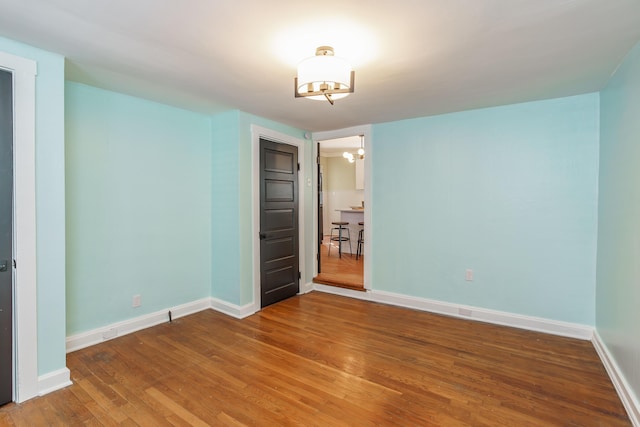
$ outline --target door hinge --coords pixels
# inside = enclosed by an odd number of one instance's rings
[[[302,272],[298,271],[298,278],[300,281],[301,277],[301,273]]]
[[[17,264],[15,259],[13,259],[13,268],[17,268]]]
[[[297,170],[300,171],[300,163],[297,163]]]
[[[316,158],[316,162],[319,166],[320,162],[320,156],[317,156]]]

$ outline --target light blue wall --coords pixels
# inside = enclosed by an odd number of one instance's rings
[[[597,294],[596,327],[598,332],[633,391],[637,402],[640,398],[640,241],[640,43],[631,52],[601,94],[601,117],[599,222],[598,229]]]
[[[68,81],[66,86],[67,234],[67,334],[70,335],[209,296],[211,279],[211,130],[210,117]],[[132,308],[132,296],[141,295],[142,307]]]
[[[67,276],[67,335],[77,333],[211,295],[232,304],[243,305],[253,301],[251,209],[251,125],[255,124],[301,138],[302,131],[238,111],[232,111],[209,117],[79,84],[67,82],[67,117]],[[143,307],[136,309],[130,306],[134,294],[142,295]],[[305,202],[311,212],[311,195],[308,191]],[[311,158],[311,144],[303,156]],[[312,229],[310,217],[306,228]]]
[[[598,94],[535,102],[374,125],[372,147],[372,246],[372,285],[374,289],[509,312],[589,325],[594,325],[598,152]],[[465,282],[466,268],[474,269],[474,281]]]
[[[212,212],[211,223],[212,267],[211,296],[235,304],[240,304],[241,300],[239,288],[240,278],[240,242],[239,233],[240,227],[239,156],[239,110],[218,114],[212,118],[212,153],[211,157],[212,171]]]
[[[253,302],[253,246],[252,213],[253,207],[252,184],[253,171],[251,126],[255,125],[297,138],[303,139],[304,131],[236,110],[214,116],[212,120],[213,147],[212,152],[213,175],[212,200],[213,209],[212,222],[212,296],[237,305],[245,305]],[[303,203],[308,214],[307,223],[303,225],[307,234],[312,232],[312,191],[306,191]],[[308,142],[303,153],[298,154],[309,166],[306,171],[305,180],[312,177],[312,144]],[[312,239],[306,239],[307,259],[311,262],[313,255]],[[303,282],[311,280],[312,272],[308,271]]]
[[[0,51],[37,61],[36,90],[36,203],[37,253],[38,359],[38,374],[42,375],[66,367],[65,350],[65,244],[64,119],[64,60],[62,56],[48,52],[6,39],[0,37]]]

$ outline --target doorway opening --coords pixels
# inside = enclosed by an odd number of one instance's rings
[[[364,250],[365,200],[365,155],[358,154],[358,150],[365,148],[364,134],[350,136],[318,141],[317,149],[318,153],[318,197],[317,201],[318,213],[318,270],[313,282],[361,291],[365,291],[364,270],[366,254]]]

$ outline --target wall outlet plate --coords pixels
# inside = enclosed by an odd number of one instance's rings
[[[133,298],[132,303],[132,307],[137,307],[141,306],[141,295],[134,295]]]
[[[466,269],[465,274],[465,280],[468,281],[473,281],[473,270],[471,269]]]

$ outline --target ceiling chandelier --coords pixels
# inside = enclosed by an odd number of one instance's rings
[[[354,92],[354,78],[355,74],[350,65],[345,59],[334,56],[334,51],[332,47],[328,46],[321,46],[316,49],[316,55],[303,60],[298,64],[297,75],[294,79],[295,97],[305,97],[316,100],[327,100],[333,106],[335,100],[343,98]]]
[[[361,160],[364,159],[365,152],[363,144],[364,135],[359,135],[360,137],[360,148],[357,150],[357,158]],[[343,153],[343,157],[349,161],[349,163],[353,163],[355,161],[356,157],[354,154],[346,151]]]

